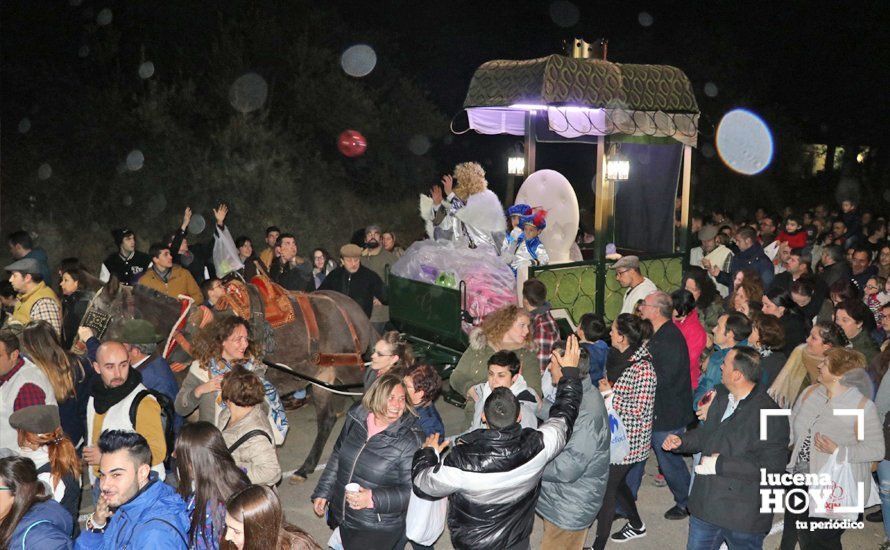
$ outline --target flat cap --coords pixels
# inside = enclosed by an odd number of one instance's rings
[[[22,258],[5,267],[5,271],[10,272],[19,272],[27,274],[39,274],[41,273],[38,261],[32,258]]]
[[[710,240],[715,238],[718,233],[718,227],[714,225],[705,225],[698,231],[697,236],[700,241]]]
[[[56,405],[33,405],[18,410],[12,413],[9,418],[9,423],[12,428],[24,430],[28,432],[40,434],[53,432],[60,427],[60,419],[59,410]]]
[[[624,256],[611,265],[609,269],[639,269],[640,262],[637,256],[630,255],[628,256]]]
[[[151,323],[143,319],[130,319],[125,322],[121,330],[120,341],[127,344],[157,344],[163,337],[157,333]]]
[[[360,258],[362,253],[362,249],[358,246],[352,243],[344,245],[340,248],[340,254],[341,258]]]

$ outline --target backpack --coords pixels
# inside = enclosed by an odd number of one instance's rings
[[[136,423],[136,419],[138,408],[141,402],[146,396],[153,396],[160,406],[161,410],[161,420],[166,446],[166,455],[164,459],[165,466],[170,466],[169,461],[174,448],[175,441],[174,428],[174,424],[175,414],[172,400],[164,394],[156,390],[150,389],[144,389],[137,394],[131,404],[129,412],[129,416],[131,424],[135,431]]]

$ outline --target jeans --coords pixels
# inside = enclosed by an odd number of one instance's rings
[[[762,550],[765,533],[759,534],[730,530],[699,519],[694,516],[690,516],[689,530],[687,544],[687,550],[717,550],[725,540],[730,550]]]
[[[685,427],[668,431],[653,431],[652,436],[652,447],[655,452],[658,464],[673,495],[677,507],[686,509],[687,507],[691,481],[691,477],[683,456],[662,449],[662,444],[669,435],[682,435],[685,431]],[[635,499],[640,486],[644,471],[645,462],[639,462],[627,476],[627,483]]]
[[[877,471],[880,487],[881,511],[882,509],[884,531],[886,540],[890,540],[890,461],[884,460],[879,463]]]
[[[597,517],[596,537],[593,546],[594,550],[603,550],[610,536],[615,511],[616,503],[620,503],[626,514],[631,525],[638,528],[642,527],[643,523],[640,517],[629,488],[625,480],[628,472],[638,465],[645,464],[641,462],[636,464],[620,465],[610,464],[607,485],[602,504]]]

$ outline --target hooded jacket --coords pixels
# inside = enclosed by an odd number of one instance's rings
[[[405,520],[411,489],[411,461],[415,451],[419,448],[424,438],[423,433],[412,414],[408,412],[381,432],[368,439],[367,418],[370,412],[359,403],[351,408],[326,467],[310,499],[325,498],[330,503],[328,524],[334,526],[338,525],[355,530],[405,530]],[[372,491],[373,508],[358,510],[350,509],[344,499],[345,486],[353,482]]]
[[[444,453],[444,458],[438,457],[432,448],[423,448],[414,455],[413,473],[414,491],[419,497],[431,499],[449,496],[448,524],[452,543],[457,549],[506,549],[528,540],[532,530],[535,508],[541,488],[541,478],[547,463],[561,452],[570,438],[582,399],[582,389],[578,368],[564,368],[549,418],[539,429],[521,428],[517,422],[501,430],[483,429],[461,436],[451,450]]]
[[[605,494],[608,476],[610,457],[610,430],[608,416],[603,398],[598,389],[594,387],[588,377],[582,377],[583,395],[579,412],[571,436],[562,452],[547,465],[543,473],[541,493],[536,510],[544,519],[564,530],[576,531],[588,528],[598,513]]]
[[[72,542],[70,535],[72,528],[72,516],[58,503],[53,500],[34,503],[16,526],[8,545],[9,550],[35,549],[46,550],[67,550],[72,548]]]
[[[187,548],[186,540],[190,522],[185,503],[172,487],[158,480],[156,472],[151,472],[148,484],[143,488],[128,502],[118,508],[109,520],[104,533],[85,531],[76,539],[75,549],[90,549],[113,550],[124,548],[141,549],[156,548],[170,550]]]

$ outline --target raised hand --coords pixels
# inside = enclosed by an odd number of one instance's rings
[[[213,209],[213,211],[216,221],[217,226],[224,226],[225,219],[227,215],[228,211],[228,206],[224,203],[220,203],[217,208]]]
[[[441,181],[444,188],[445,194],[446,196],[451,194],[453,189],[453,177],[450,175],[444,175]]]
[[[189,224],[192,217],[192,211],[190,207],[186,207],[183,216],[181,225],[181,229],[184,231],[186,230]]]
[[[434,205],[438,206],[443,201],[443,197],[442,190],[438,185],[435,185],[430,188],[431,195]]]

